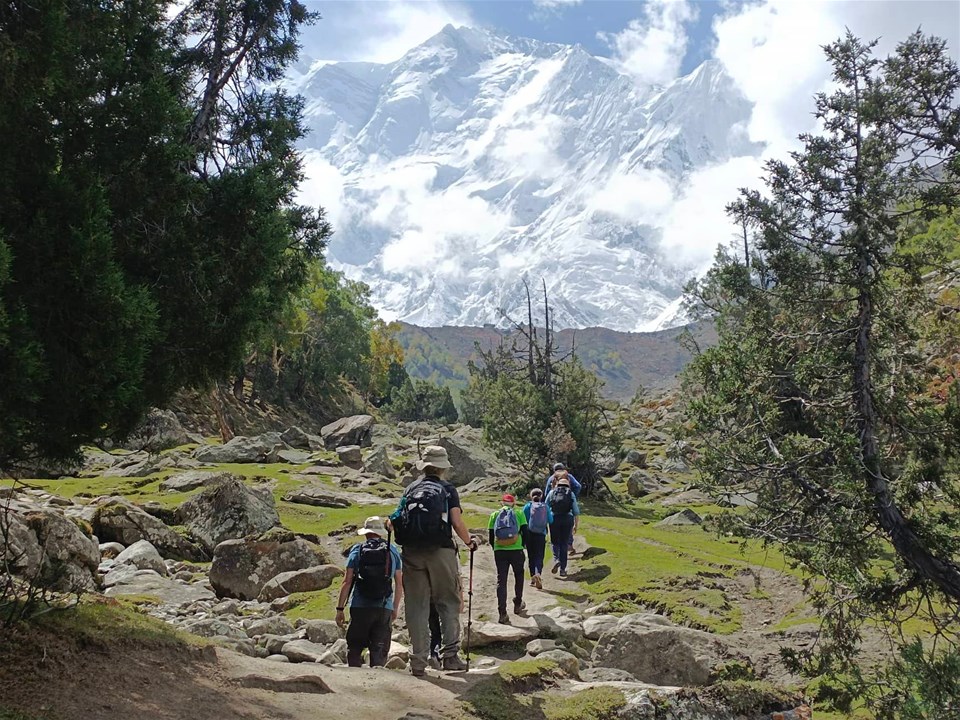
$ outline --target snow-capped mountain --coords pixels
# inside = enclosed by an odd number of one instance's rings
[[[448,27],[394,63],[305,63],[287,80],[289,88],[305,97],[307,181],[302,200],[328,207],[336,230],[327,254],[332,264],[371,286],[374,302],[384,316],[426,326],[504,324],[503,311],[518,319],[525,317],[524,277],[537,297],[545,280],[557,328],[599,326],[633,332],[678,324],[677,301],[692,268],[662,250],[659,241],[664,213],[693,171],[760,151],[742,131],[751,109],[715,60],[664,87],[639,85],[608,60],[590,55],[581,47],[499,36],[484,30]]]

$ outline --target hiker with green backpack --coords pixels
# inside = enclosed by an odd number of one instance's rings
[[[531,584],[538,589],[542,589],[542,574],[545,555],[546,537],[549,526],[553,521],[553,514],[549,507],[544,500],[543,491],[539,488],[534,488],[530,494],[530,500],[524,506],[522,511],[527,521],[527,541],[526,545],[531,579]]]
[[[515,581],[513,606],[515,614],[520,615],[526,608],[523,600],[524,578],[524,548],[527,543],[527,520],[522,510],[516,508],[514,495],[506,494],[502,498],[502,507],[491,514],[488,524],[489,541],[493,549],[497,572],[497,590],[499,622],[503,624],[510,624],[510,619],[507,613],[507,601],[509,572],[512,567]]]
[[[389,535],[382,518],[375,516],[367,518],[358,535],[364,536],[364,541],[353,546],[348,555],[345,574],[337,605],[336,622],[342,628],[345,624],[345,609],[348,598],[352,597],[350,604],[350,621],[346,633],[348,666],[359,668],[362,664],[362,653],[366,647],[369,651],[369,663],[371,667],[385,666],[391,642],[391,626],[397,615],[403,596],[402,562],[398,549],[384,537]]]

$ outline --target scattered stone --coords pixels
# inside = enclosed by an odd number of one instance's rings
[[[340,639],[342,634],[340,629],[334,621],[326,620],[314,620],[306,620],[303,627],[306,633],[307,639],[314,643],[330,645]]]
[[[129,450],[145,450],[153,453],[187,444],[192,441],[175,414],[169,410],[154,409],[150,410],[141,422],[119,446]]]
[[[240,605],[238,601],[234,599],[227,599],[215,604],[211,609],[212,612],[218,615],[238,615],[240,611]]]
[[[258,653],[255,645],[251,640],[225,636],[215,636],[210,639],[217,645],[251,657],[257,657]]]
[[[313,567],[281,573],[275,576],[264,584],[259,595],[259,599],[266,602],[298,592],[306,592],[322,590],[330,586],[334,579],[344,574],[342,569],[335,565],[319,565]]]
[[[164,576],[168,574],[168,569],[156,548],[146,540],[140,540],[126,548],[117,556],[115,561],[117,565],[128,564],[140,569],[151,569]]]
[[[293,625],[284,616],[280,615],[256,620],[246,626],[246,635],[252,638],[258,636],[267,634],[276,635],[284,635],[293,633],[295,631]]]
[[[498,643],[511,643],[526,642],[537,637],[538,632],[537,628],[524,625],[503,625],[498,623],[486,622],[473,622],[471,633],[471,647],[482,647]]]
[[[347,467],[359,470],[363,468],[362,454],[360,446],[356,445],[348,445],[344,446],[338,446],[336,450],[340,463]]]
[[[387,669],[394,670],[405,670],[407,667],[407,661],[402,659],[399,657],[389,657],[385,666]]]
[[[277,452],[277,462],[280,462],[292,464],[301,464],[310,461],[312,454],[311,452],[300,450],[288,449],[286,450],[281,450]]]
[[[194,451],[193,457],[202,462],[217,464],[244,463],[272,463],[277,461],[277,452],[288,448],[279,433],[271,432],[254,437],[236,436],[224,445],[205,445]]]
[[[580,671],[580,680],[587,682],[637,682],[636,678],[627,671],[616,668],[595,667],[584,669]]]
[[[183,504],[179,511],[181,521],[209,552],[221,542],[260,534],[280,524],[274,500],[268,488],[248,488],[238,476],[226,474],[223,478]]]
[[[171,492],[186,492],[201,487],[213,484],[221,479],[229,476],[229,473],[219,473],[207,471],[188,471],[163,480],[159,485],[160,491]]]
[[[353,504],[349,497],[345,495],[321,486],[306,486],[290,492],[283,496],[284,501],[321,507],[344,508],[349,507]]]
[[[42,570],[39,580],[47,587],[65,592],[76,592],[96,589],[95,577],[100,563],[99,544],[85,534],[75,522],[55,510],[37,509],[21,514],[21,520],[33,534],[42,551],[40,566]],[[20,532],[21,539],[17,544],[24,542],[27,538]],[[3,514],[14,515],[8,512]]]
[[[140,540],[147,540],[157,549],[161,556],[187,560],[200,561],[208,560],[209,556],[201,549],[140,508],[119,497],[100,498],[95,507],[92,522],[94,533],[102,542],[118,542],[127,547]]]
[[[279,662],[284,663],[289,663],[290,661],[288,657],[284,655],[280,654],[270,654],[265,659],[269,661]]]
[[[641,469],[647,467],[647,453],[641,452],[635,449],[630,449],[626,454],[624,461]]]
[[[211,600],[215,599],[213,592],[199,584],[185,584],[163,577],[151,570],[138,570],[129,580],[119,583],[107,589],[104,593],[109,596],[138,595],[155,597],[160,604],[175,606],[186,606],[198,601]]]
[[[325,562],[325,558],[304,540],[297,538],[288,541],[268,540],[228,540],[216,546],[209,576],[211,585],[220,597],[231,597],[247,600],[256,598],[267,581],[281,573],[311,567]]]
[[[327,665],[342,664],[346,662],[347,654],[347,644],[345,639],[338,639],[316,662]]]
[[[556,662],[567,676],[574,679],[580,679],[580,661],[571,653],[561,649],[554,649],[545,651],[539,654],[537,658],[550,660]]]
[[[369,453],[363,463],[363,466],[366,472],[378,475],[390,479],[396,478],[396,472],[390,462],[386,447],[380,446]]]
[[[264,635],[259,639],[259,643],[264,647],[268,654],[282,654],[282,650],[283,646],[290,642],[303,639],[299,633],[294,633],[282,636],[272,635]]]
[[[538,639],[533,640],[526,645],[526,652],[531,656],[535,657],[540,654],[558,648],[556,641],[552,639]]]
[[[375,421],[371,415],[356,415],[343,418],[325,426],[321,430],[321,435],[326,449],[333,449],[340,446],[353,445],[369,448],[372,444],[372,429]]]
[[[702,519],[697,513],[688,508],[669,516],[655,525],[662,527],[666,526],[681,526],[698,525],[702,523]]]
[[[388,658],[398,657],[406,663],[409,659],[410,653],[410,648],[403,644],[396,642],[391,642],[390,648],[388,652]]]
[[[583,625],[584,636],[591,640],[598,640],[602,634],[611,629],[619,622],[619,618],[612,615],[595,615],[584,620]]]
[[[271,692],[315,694],[325,694],[333,692],[320,677],[313,675],[307,675],[279,678],[275,678],[257,674],[252,674],[237,678],[236,682],[242,687],[246,688],[264,690]],[[282,661],[289,661],[286,657],[281,655]],[[266,659],[271,659],[277,656],[272,656]]]
[[[301,450],[310,451],[320,450],[324,448],[323,441],[321,437],[307,433],[299,427],[294,426],[289,428],[280,435],[281,440],[286,443],[289,447]]]
[[[134,566],[124,564],[109,569],[102,578],[101,582],[104,588],[108,588],[116,585],[128,583],[134,579],[139,569]]]
[[[100,555],[102,559],[112,559],[117,557],[124,550],[124,546],[122,544],[115,542],[108,542],[99,544]]]
[[[583,636],[582,616],[577,611],[567,608],[555,607],[544,613],[533,614],[533,618],[542,636],[574,641]]]
[[[311,642],[308,640],[300,639],[287,642],[282,647],[280,654],[284,655],[292,662],[316,662],[328,651],[326,646]]]
[[[648,494],[657,492],[661,490],[661,485],[659,479],[641,470],[637,470],[630,475],[627,480],[627,490],[629,495],[633,497],[642,497]]]
[[[220,637],[245,641],[249,638],[243,629],[218,617],[213,618],[202,618],[189,621],[182,626],[183,630],[192,634],[204,637]]]

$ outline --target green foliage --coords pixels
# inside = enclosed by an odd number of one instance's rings
[[[787,654],[791,661],[816,675],[853,673],[863,622],[888,624],[895,635],[909,618],[921,617],[954,649],[957,635],[949,629],[960,601],[960,431],[954,401],[929,392],[930,356],[942,350],[923,334],[939,314],[937,287],[950,281],[948,254],[956,251],[943,232],[960,200],[957,92],[960,74],[941,41],[911,35],[885,62],[873,57],[872,47],[849,35],[825,48],[834,70],[835,91],[816,97],[816,113],[824,133],[802,137],[803,149],[786,162],[770,161],[766,173],[767,194],[748,191],[728,210],[744,228],[745,249],[719,253],[713,270],[690,288],[696,307],[716,320],[720,342],[696,357],[687,376],[688,422],[704,487],[715,495],[751,493],[757,504],[733,517],[743,534],[781,543],[787,556],[816,580],[808,585],[823,625],[821,643],[811,651]]]
[[[562,696],[551,694],[547,696],[544,711],[545,716],[550,720],[616,720],[621,717],[620,711],[627,705],[626,699],[621,691],[613,687],[600,686],[579,691],[569,696]]]
[[[901,647],[901,656],[883,673],[879,687],[863,689],[863,694],[868,695],[870,708],[874,711],[878,720],[947,720],[960,716],[960,653],[955,646],[941,650],[926,650],[919,638]]]
[[[298,2],[190,2],[171,25],[166,1],[142,0],[118,4],[46,0],[36,3],[7,3],[0,8],[0,120],[5,149],[0,160],[0,354],[0,466],[42,455],[55,460],[72,457],[81,443],[103,437],[123,437],[149,406],[163,404],[177,388],[205,383],[235,366],[257,326],[277,312],[290,290],[302,283],[306,259],[319,253],[329,229],[320,213],[292,204],[301,171],[295,144],[302,135],[300,102],[277,90],[261,90],[254,80],[276,79],[296,54],[299,27],[313,19]]]
[[[457,422],[458,413],[449,388],[435,385],[425,380],[412,380],[408,378],[400,387],[393,389],[387,411],[399,420],[408,421],[437,421],[447,424]]]

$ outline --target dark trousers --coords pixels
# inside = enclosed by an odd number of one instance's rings
[[[515,581],[514,599],[516,603],[522,600],[524,585],[524,553],[522,549],[514,550],[495,550],[494,554],[497,571],[497,587],[498,609],[501,613],[506,612],[507,598],[507,586],[510,568],[513,569]]]
[[[371,667],[386,665],[391,639],[391,621],[392,611],[381,607],[365,608],[350,607],[350,621],[346,634],[346,640],[348,648],[348,666],[359,668],[362,664],[362,655],[364,648],[369,648],[369,659]]]
[[[442,642],[441,628],[439,614],[435,605],[431,603],[430,608],[429,622],[430,634],[430,654],[435,657],[439,658]]]
[[[542,573],[545,555],[546,539],[546,534],[541,534],[536,532],[528,531],[526,548],[528,557],[530,575],[534,576]]]
[[[554,522],[550,525],[550,532],[553,554],[556,561],[560,563],[560,568],[565,571],[567,566],[568,552],[573,530],[574,522],[574,517],[571,515],[563,515],[559,516],[555,516]]]

